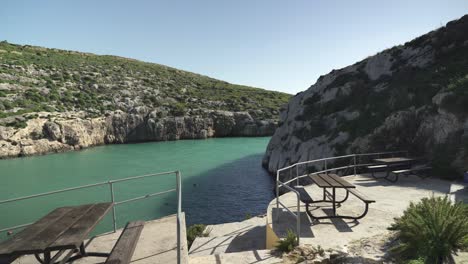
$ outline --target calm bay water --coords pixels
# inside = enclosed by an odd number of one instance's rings
[[[60,189],[150,173],[174,170],[180,170],[183,177],[182,185],[183,193],[183,209],[186,213],[187,224],[200,223],[211,224],[243,220],[247,214],[254,215],[264,213],[267,205],[273,197],[273,180],[261,166],[261,160],[269,138],[223,138],[203,140],[190,140],[120,145],[101,146],[82,151],[6,160],[0,160],[0,176],[2,180],[0,187],[0,200],[46,192]],[[28,223],[35,220],[56,207],[110,200],[110,188],[106,185],[7,204],[0,205],[0,229],[14,225]],[[127,221],[139,219],[152,219],[177,212],[175,193],[171,193],[117,206],[118,225],[123,226]],[[175,187],[175,177],[164,176],[115,184],[116,200],[120,201],[150,193],[167,190]],[[110,213],[98,227],[96,232],[102,232],[111,229],[111,218]],[[5,234],[0,234],[0,239],[4,238]]]

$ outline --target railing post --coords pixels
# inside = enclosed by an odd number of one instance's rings
[[[276,205],[277,211],[278,213],[279,205],[279,176],[280,172],[281,171],[277,170],[276,183]]]
[[[354,162],[354,176],[356,176],[356,155],[355,153],[353,158]]]
[[[110,180],[108,183],[110,188],[111,197],[111,201],[113,204],[112,208],[113,226],[114,233],[115,233],[117,228],[116,221],[116,216],[115,201],[114,191],[113,184]]]
[[[297,231],[296,229],[297,233],[297,242],[299,246],[300,234],[300,214],[301,216],[300,211],[300,200],[298,195],[297,200]]]
[[[177,202],[177,264],[181,264],[181,219],[180,221],[181,213],[181,202],[182,196],[181,191],[181,175],[180,171],[176,171],[176,182]]]
[[[296,164],[295,168],[296,166],[296,178],[297,180],[296,185],[299,186],[299,176],[298,165]]]

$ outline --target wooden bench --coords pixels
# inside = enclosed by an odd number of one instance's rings
[[[427,178],[427,175],[426,177],[422,177],[419,175],[415,174],[415,172],[418,172],[427,171],[433,168],[431,167],[426,164],[422,165],[417,165],[412,167],[408,169],[404,169],[392,171],[392,172],[395,176],[395,179],[389,181],[395,182],[399,180],[398,179],[399,175],[407,175],[405,176],[412,175],[416,175],[419,177],[423,178]]]
[[[135,221],[133,222],[129,222],[124,229],[121,234],[105,263],[106,264],[126,264],[130,263],[132,257],[136,247],[139,238],[141,233],[144,226],[144,221]]]
[[[366,197],[366,196],[359,192],[355,189],[347,189],[348,191],[356,197],[361,200],[365,203],[367,204],[377,202],[374,200],[372,200]]]
[[[372,177],[374,177],[375,179],[375,177],[374,173],[377,172],[385,171],[387,169],[388,165],[371,165],[366,167],[371,173]]]

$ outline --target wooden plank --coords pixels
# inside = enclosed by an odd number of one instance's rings
[[[356,188],[356,186],[350,183],[342,178],[336,174],[328,174],[328,176],[340,184],[344,188]]]
[[[375,169],[386,168],[389,166],[387,165],[374,165],[372,166],[367,166],[368,169]]]
[[[332,186],[319,175],[321,174],[317,174],[312,176],[311,177],[311,178],[317,185],[318,186],[322,188],[327,188]]]
[[[374,159],[375,162],[384,163],[403,163],[412,161],[414,160],[410,158],[400,157],[395,157],[391,158],[388,158]]]
[[[130,263],[132,257],[138,241],[139,237],[144,226],[144,221],[137,221],[128,223],[115,245],[110,254],[110,255],[104,264],[126,264]]]
[[[95,227],[104,217],[112,207],[114,205],[111,203],[97,203],[86,213],[86,217],[82,217],[77,221],[65,232],[52,243],[47,249],[53,250],[64,249],[72,249],[76,248],[86,239],[89,234]]]
[[[309,194],[307,192],[304,187],[305,186],[294,186],[294,189],[299,192],[300,198],[301,201],[305,203],[312,203],[313,201],[313,200]]]
[[[55,221],[63,216],[73,209],[73,207],[62,207],[54,210],[31,225],[27,227],[20,232],[16,234],[10,239],[1,243],[0,244],[0,255],[10,254],[17,250],[26,246],[28,241],[32,241],[34,237],[49,226],[54,224]]]
[[[94,204],[83,205],[74,207],[67,213],[48,226],[39,233],[30,241],[25,241],[19,247],[15,249],[15,254],[24,254],[41,253],[51,244],[62,234],[68,230],[72,225],[82,217],[92,208]]]
[[[363,201],[367,203],[374,203],[375,201],[376,200],[372,200],[368,198],[356,190],[354,189],[349,189],[350,194],[351,193],[358,198]]]

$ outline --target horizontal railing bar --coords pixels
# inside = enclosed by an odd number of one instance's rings
[[[296,213],[292,212],[289,208],[280,201],[278,203],[291,214],[297,219],[298,215],[297,217]]]
[[[299,162],[296,163],[280,169],[277,171],[279,172],[292,168],[298,165],[302,165],[316,162],[328,160],[344,158],[347,158],[355,156],[367,156],[372,155],[391,154],[402,153],[406,153],[409,151],[392,151],[390,152],[378,152],[372,153],[356,154],[352,154],[340,156],[324,158],[307,161]]]
[[[301,175],[289,180],[285,182],[281,182],[281,183],[286,184],[290,183],[298,179],[300,179],[311,175],[316,174],[327,172],[335,170],[346,169],[353,167],[353,165],[348,165],[346,166],[334,168],[329,169],[315,172],[313,172],[306,174]]]
[[[170,171],[166,172],[163,172],[159,173],[149,174],[137,176],[130,177],[121,179],[113,180],[109,181],[109,183],[114,183],[121,182],[125,181],[138,179],[143,178],[155,176],[159,176],[171,174],[174,174],[178,171]]]
[[[92,184],[75,187],[68,188],[54,191],[27,196],[16,198],[0,201],[0,204],[28,199],[55,194],[64,192],[76,190],[81,189],[94,187],[109,184],[106,182],[102,182],[100,183]]]
[[[25,227],[34,224],[32,223],[27,223],[29,224],[24,224],[11,227],[2,229],[0,229],[0,233],[3,232],[17,229]]]
[[[114,180],[92,184],[69,188],[53,191],[38,194],[27,196],[9,199],[1,201],[0,200],[0,204],[28,199],[40,197],[70,191],[100,186],[112,183],[116,183],[131,180],[137,179],[154,176],[168,175],[169,174],[176,173],[176,171],[171,171],[167,172],[164,172],[160,173],[150,174],[138,176],[129,177],[127,178]]]
[[[334,157],[323,158],[314,160],[308,161],[299,162],[293,165],[300,165],[307,164],[313,162],[318,162],[328,160],[337,159],[353,157],[355,155],[353,154],[349,154],[351,155],[346,155]]]
[[[155,196],[160,195],[167,193],[176,191],[176,189],[171,189],[169,190],[160,192],[151,194],[144,195],[144,196],[137,197],[122,201],[114,203],[114,205],[119,205],[125,203],[130,202],[147,198]]]

